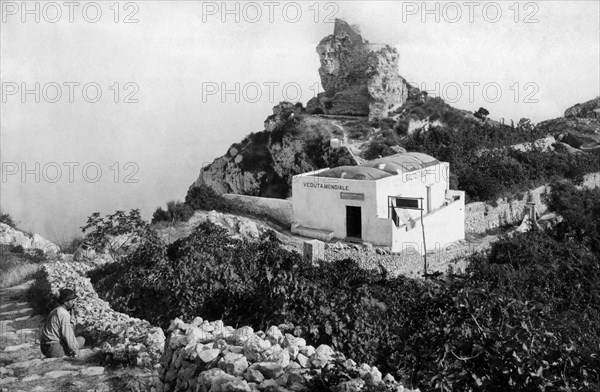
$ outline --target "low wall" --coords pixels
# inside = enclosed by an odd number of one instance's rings
[[[380,386],[380,391],[407,391],[388,374],[384,378],[377,368],[363,364],[359,366],[352,360],[346,360],[342,354],[325,345],[321,345],[315,348],[306,344],[305,340],[283,332],[279,327],[273,326],[265,332],[259,331],[255,333],[252,328],[246,326],[238,329],[223,325],[222,321],[207,322],[198,317],[188,324],[176,318],[168,328],[169,336],[161,363],[162,367],[159,375],[162,385],[158,392],[257,391],[307,391],[308,380],[319,373],[321,369],[335,361],[340,366],[358,371],[359,378],[341,383],[336,390],[345,391],[357,391],[367,384]]]
[[[453,191],[455,195],[461,197],[453,202],[429,213],[423,217],[423,221],[426,234],[426,244],[429,251],[436,249],[441,249],[445,247],[449,244],[464,239],[465,227],[465,223],[463,218],[465,215],[465,193],[461,191]],[[422,225],[420,217],[415,220],[415,226],[408,230],[406,225],[402,225],[398,228],[395,228],[394,242],[392,246],[392,252],[402,252],[415,250],[421,255],[425,254],[425,247],[423,243]]]
[[[83,275],[94,267],[88,264],[76,262],[65,262],[59,261],[44,264],[43,270],[48,289],[52,295],[58,296],[59,290],[63,288],[69,288],[76,291],[77,297],[72,314],[73,323],[84,330],[84,335],[91,339],[111,361],[131,365],[146,367],[157,365],[164,349],[165,336],[161,328],[152,326],[149,322],[114,311],[107,302],[99,298],[89,279]]]
[[[287,230],[291,227],[293,207],[292,200],[259,197],[234,194],[222,194],[223,197],[233,202],[242,210],[258,216],[264,216],[271,219],[277,223],[283,225]]]
[[[509,224],[520,224],[524,216],[527,199],[527,192],[522,192],[520,200],[514,200],[509,202],[503,199],[498,200],[496,207],[484,202],[467,203],[465,210],[465,232],[474,234],[482,233],[488,230],[503,226]],[[550,191],[550,187],[546,185],[531,190],[536,206],[536,211],[541,214],[547,213],[548,207],[542,200],[542,194]],[[591,188],[600,187],[600,173],[592,173],[584,176],[582,187]]]

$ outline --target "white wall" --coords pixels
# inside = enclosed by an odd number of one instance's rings
[[[442,249],[448,244],[465,238],[465,196],[463,191],[452,191],[461,198],[424,216],[423,220],[425,228],[425,240],[428,250],[432,250],[437,248]],[[400,252],[410,247],[419,251],[419,253],[424,254],[424,250],[421,220],[419,218],[413,228],[408,230],[406,226],[394,227],[393,232],[393,237],[392,252]]]
[[[432,206],[433,210],[439,209],[445,203],[445,194],[448,187],[448,163],[442,163],[432,167],[402,175],[393,176],[375,181],[326,178],[313,176],[321,171],[295,176],[292,186],[293,214],[292,225],[296,224],[313,229],[332,231],[335,238],[346,238],[346,206],[357,206],[362,208],[362,239],[375,245],[383,245],[392,246],[394,230],[398,230],[391,219],[388,219],[388,196],[421,197],[426,198],[426,186],[431,186]],[[340,192],[364,193],[364,200],[355,200],[341,199]],[[420,219],[420,211],[407,210],[413,219]],[[464,228],[464,207],[462,213],[462,224]],[[459,232],[464,239],[464,229]]]
[[[385,178],[377,181],[378,209],[378,216],[383,217],[388,217],[387,204],[387,196],[398,196],[420,198],[424,198],[424,207],[426,207],[426,200],[427,194],[426,187],[431,185],[432,211],[442,206],[445,200],[445,193],[448,188],[448,173],[449,163],[442,162],[438,165],[425,169],[408,173],[402,175]],[[414,219],[420,217],[420,211],[410,210],[406,210],[409,215]]]
[[[293,216],[292,225],[297,223],[305,227],[316,229],[333,231],[336,238],[346,238],[346,206],[354,206],[361,207],[363,235],[367,232],[369,226],[376,218],[375,181],[370,181],[341,179],[318,177],[310,175],[295,176],[292,186]],[[340,198],[340,192],[359,193],[364,193],[364,200],[349,200]],[[321,188],[321,185],[327,187],[332,189]]]

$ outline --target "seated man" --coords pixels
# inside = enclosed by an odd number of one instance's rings
[[[83,337],[76,337],[71,322],[70,311],[73,307],[76,296],[74,291],[69,289],[61,289],[58,301],[60,305],[50,312],[46,319],[41,331],[41,350],[44,355],[49,358],[61,357],[67,355],[76,356],[79,349],[83,347],[85,340]]]

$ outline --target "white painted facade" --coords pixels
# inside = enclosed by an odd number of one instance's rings
[[[399,252],[408,248],[416,248],[422,255],[425,249],[421,224],[421,211],[389,207],[395,203],[390,197],[422,198],[423,220],[427,249],[441,248],[450,243],[464,238],[465,228],[465,202],[464,191],[449,191],[449,164],[429,157],[432,161],[424,168],[411,167],[407,170],[390,174],[383,178],[367,179],[347,179],[343,168],[338,168],[342,178],[323,177],[323,173],[332,173],[328,168],[294,176],[292,187],[293,210],[291,231],[304,236],[326,240],[350,238],[382,246],[390,246],[393,252]],[[363,170],[359,167],[348,167],[348,171]],[[378,174],[377,169],[366,168],[373,173]],[[397,217],[394,221],[392,210],[396,211]]]

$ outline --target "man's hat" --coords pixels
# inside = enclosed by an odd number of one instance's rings
[[[69,289],[61,289],[59,293],[59,303],[62,304],[68,301],[76,298],[75,292],[73,290]]]

